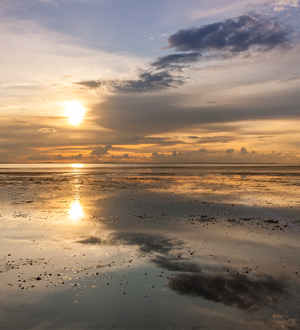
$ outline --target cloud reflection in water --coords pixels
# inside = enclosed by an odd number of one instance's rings
[[[284,278],[276,278],[262,273],[258,273],[251,275],[241,274],[241,270],[227,267],[217,267],[209,264],[192,262],[187,258],[179,258],[174,252],[178,252],[183,249],[184,242],[179,240],[162,235],[134,233],[123,232],[111,234],[104,238],[93,236],[83,238],[77,242],[83,244],[104,245],[119,246],[117,245],[137,246],[139,252],[143,252],[150,257],[150,261],[160,268],[175,272],[169,280],[167,284],[168,288],[181,295],[185,295],[199,298],[243,310],[261,311],[267,308],[273,309],[278,302],[287,298],[289,291],[289,286],[288,279]]]
[[[179,274],[169,280],[168,285],[169,288],[180,294],[200,297],[203,299],[220,303],[240,309],[245,310],[252,308],[259,310],[264,307],[276,304],[281,297],[287,292],[287,289],[285,281],[276,280],[265,276],[251,278],[245,275],[218,275],[214,273],[205,273],[193,274]]]
[[[105,239],[98,237],[91,236],[83,238],[76,242],[83,244],[107,245],[116,246],[121,245],[134,246],[138,246],[140,252],[146,253],[150,253],[155,252],[165,254],[176,248],[181,248],[184,243],[183,241],[161,235],[141,233],[131,233],[124,232],[120,233],[115,233],[111,234]]]

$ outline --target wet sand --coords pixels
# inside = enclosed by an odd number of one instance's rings
[[[300,329],[300,259],[299,255],[300,217],[300,167],[260,166],[209,166],[145,167],[75,168],[50,167],[46,168],[0,168],[0,329],[260,329]]]

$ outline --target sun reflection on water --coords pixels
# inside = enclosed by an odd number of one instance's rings
[[[77,200],[70,205],[70,209],[68,213],[70,217],[71,220],[75,221],[79,221],[83,217],[84,213],[81,205],[79,201]]]
[[[72,167],[75,168],[82,168],[83,166],[83,164],[72,164]]]

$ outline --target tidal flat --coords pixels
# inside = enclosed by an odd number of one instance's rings
[[[200,166],[138,165],[134,166],[86,165],[65,166],[52,164],[15,166],[1,164],[0,173],[0,329],[237,329],[300,329],[300,166],[205,165]]]

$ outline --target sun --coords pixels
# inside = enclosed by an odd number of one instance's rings
[[[72,125],[78,125],[82,120],[86,111],[85,108],[82,107],[80,103],[76,101],[71,101],[73,102],[69,102],[65,109],[65,115],[70,118],[69,119]]]

